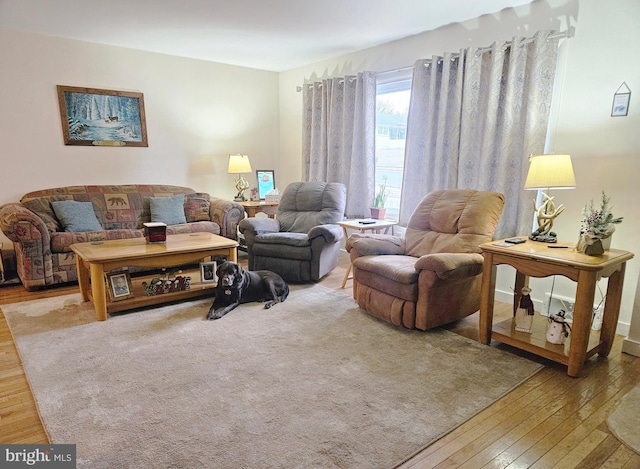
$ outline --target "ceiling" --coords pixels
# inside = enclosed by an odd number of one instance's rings
[[[167,54],[274,71],[283,71],[371,47],[457,22],[497,12],[505,8],[531,3],[530,0],[254,0],[0,0],[0,27]]]

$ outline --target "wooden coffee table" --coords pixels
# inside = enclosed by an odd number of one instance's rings
[[[73,244],[71,248],[76,255],[79,286],[83,301],[93,301],[98,321],[106,320],[109,313],[142,307],[150,305],[211,294],[215,284],[192,282],[191,289],[152,296],[146,296],[140,286],[137,296],[122,301],[108,302],[105,281],[105,273],[118,268],[133,266],[147,268],[165,268],[190,264],[212,256],[224,256],[230,261],[237,262],[237,241],[209,233],[192,233],[189,234],[168,235],[166,243],[150,244],[143,238],[114,240]]]

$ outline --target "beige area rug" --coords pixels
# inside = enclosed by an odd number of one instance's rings
[[[288,300],[265,311],[260,303],[245,304],[220,320],[208,321],[204,319],[211,301],[201,300],[123,314],[98,323],[90,305],[79,303],[79,294],[3,306],[44,423],[53,443],[77,443],[78,467],[83,468],[377,468],[392,468],[465,421],[537,372],[540,365],[442,330],[423,332],[402,330],[374,319],[359,309],[352,298],[319,285],[294,286]]]
[[[637,386],[624,396],[615,411],[608,417],[607,422],[609,427],[614,435],[622,442],[637,453],[640,454],[640,386]]]

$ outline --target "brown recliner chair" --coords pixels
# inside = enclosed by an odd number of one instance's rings
[[[360,307],[370,314],[398,326],[425,330],[451,322],[476,312],[479,308],[483,259],[478,245],[492,239],[504,205],[504,195],[493,192],[456,189],[435,191],[425,196],[410,217],[404,238],[379,234],[353,234],[348,238],[346,247],[352,261],[354,274],[353,295]]]

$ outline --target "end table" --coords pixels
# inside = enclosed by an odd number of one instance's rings
[[[257,213],[261,212],[266,214],[270,218],[274,218],[277,213],[279,202],[253,201],[246,201],[242,202],[237,202],[243,206],[246,212],[248,217],[255,217]]]
[[[626,262],[634,257],[633,253],[613,248],[600,256],[591,256],[575,251],[575,243],[560,243],[552,245],[529,240],[521,244],[509,245],[502,240],[485,243],[480,246],[484,258],[481,294],[479,329],[480,341],[488,345],[493,339],[568,366],[567,375],[577,377],[581,374],[585,360],[596,353],[603,357],[608,355],[612,347],[619,314]],[[532,334],[515,330],[515,319],[509,319],[498,324],[493,325],[493,312],[496,276],[496,265],[510,265],[516,269],[514,292],[519,292],[528,282],[528,277],[546,277],[554,275],[561,275],[577,283],[576,299],[568,347],[547,342],[545,336],[547,319],[535,318]],[[597,280],[608,276],[602,328],[598,337],[591,333],[592,312]],[[516,306],[514,301],[514,315]]]
[[[384,229],[384,234],[388,234],[390,228],[398,224],[398,222],[386,220],[376,220],[372,223],[362,223],[363,220],[353,219],[355,220],[344,220],[336,223],[343,228],[345,240],[348,238],[348,229],[357,230],[362,233],[364,233],[369,230],[377,233],[381,233],[381,230]],[[353,278],[350,275],[352,268],[352,264],[350,262],[342,283],[342,288],[345,288],[347,280]]]

